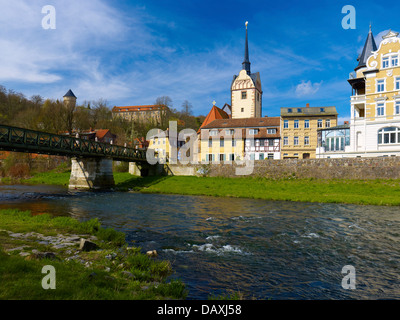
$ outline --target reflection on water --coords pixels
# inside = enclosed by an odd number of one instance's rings
[[[210,293],[219,294],[227,289],[240,290],[247,298],[270,299],[397,299],[399,291],[399,262],[400,256],[399,239],[400,213],[397,207],[388,207],[280,202],[257,200],[170,195],[158,195],[134,193],[69,193],[66,189],[55,187],[0,186],[0,208],[18,208],[36,213],[47,212],[56,215],[71,215],[82,220],[98,217],[103,224],[126,232],[128,241],[132,242],[146,250],[158,250],[161,259],[170,259],[176,272],[173,276],[182,279],[188,286],[190,299],[205,299]],[[344,276],[341,272],[344,265],[353,265],[356,270],[356,290],[344,290],[340,285]]]

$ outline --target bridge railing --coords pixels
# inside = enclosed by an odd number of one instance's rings
[[[49,133],[4,125],[0,125],[0,149],[9,151],[26,152],[67,156],[86,157],[105,157],[123,161],[146,161],[146,151],[123,146],[114,145],[106,143],[89,140],[68,136]]]

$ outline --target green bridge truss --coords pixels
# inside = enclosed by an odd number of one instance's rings
[[[108,158],[119,161],[140,162],[146,162],[146,151],[127,147],[77,138],[69,136],[60,135],[37,131],[4,125],[0,125],[0,150],[19,152],[33,153],[84,158]]]

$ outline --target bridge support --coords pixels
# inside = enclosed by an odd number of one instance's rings
[[[113,175],[112,164],[112,159],[100,158],[72,158],[72,163],[71,174],[69,184],[69,189],[80,189],[84,190],[97,189],[107,189],[112,188],[115,184]]]
[[[159,164],[151,165],[146,162],[140,162],[142,163],[136,162],[130,162],[129,165],[129,173],[136,176],[157,176],[166,175],[166,171],[164,167],[164,164]]]

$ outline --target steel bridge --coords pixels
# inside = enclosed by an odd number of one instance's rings
[[[0,150],[19,152],[53,155],[81,158],[106,158],[121,161],[137,162],[141,163],[146,162],[146,151],[132,148],[105,143],[62,135],[49,133],[4,125],[0,125]]]

